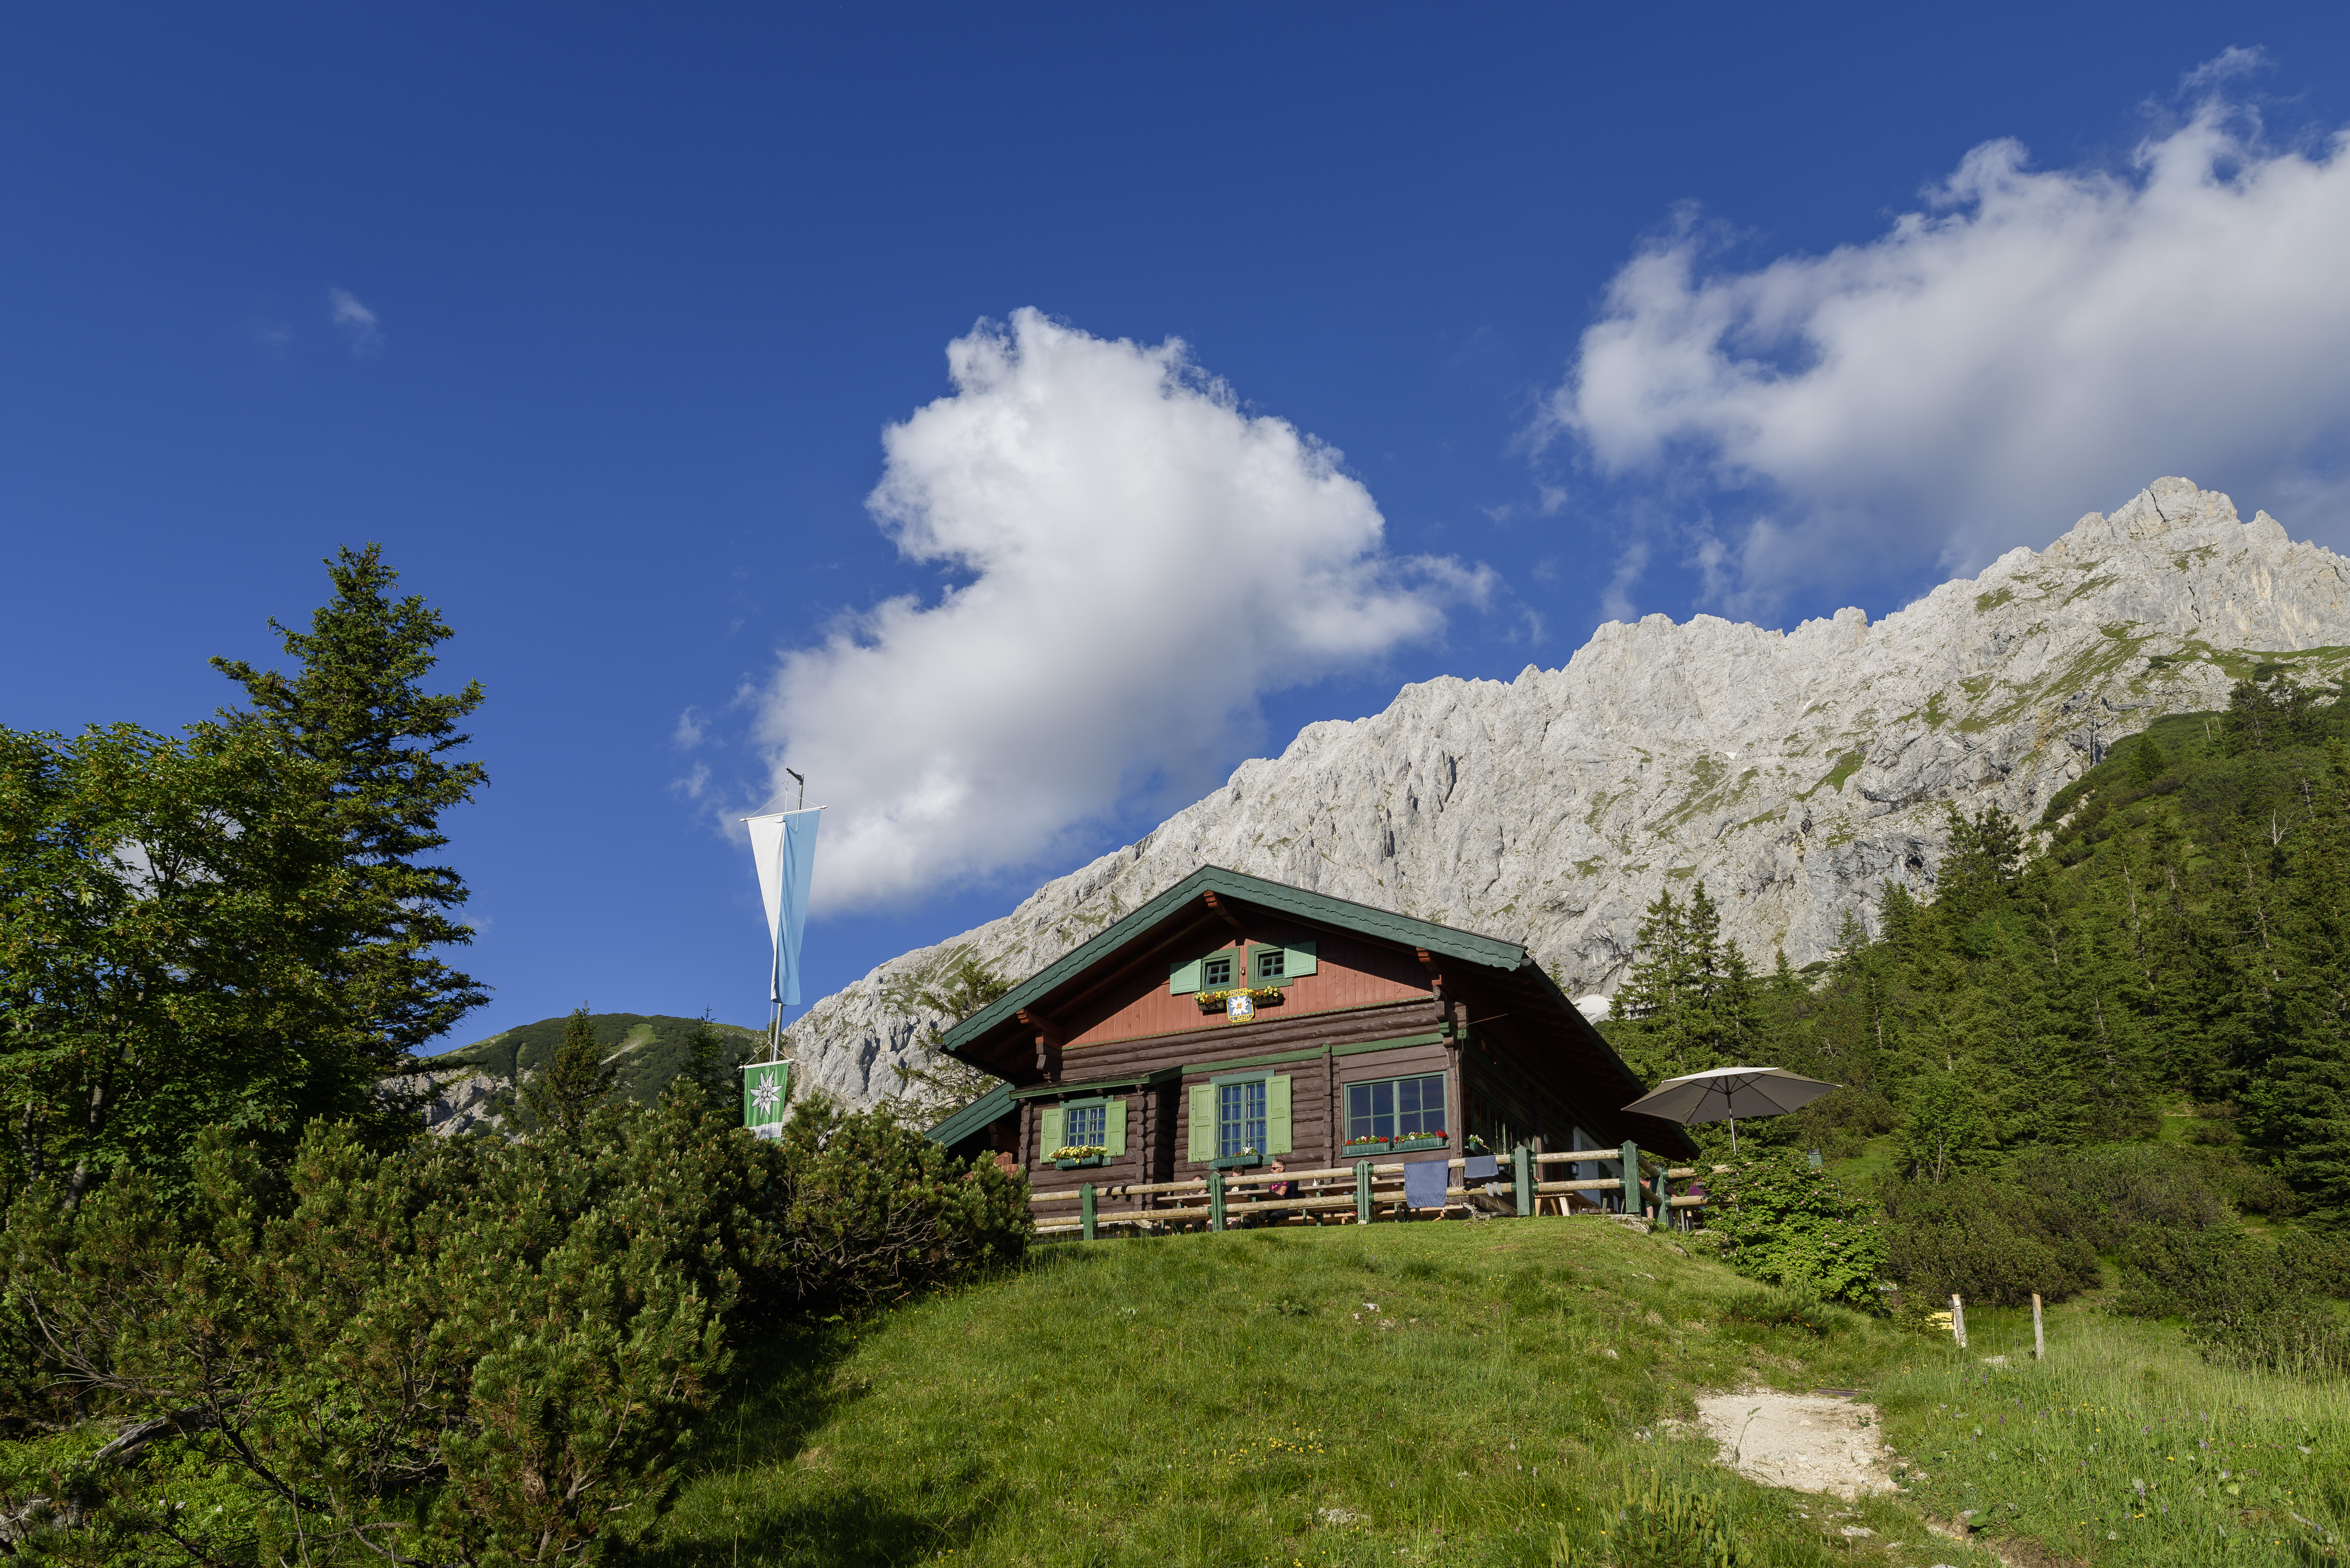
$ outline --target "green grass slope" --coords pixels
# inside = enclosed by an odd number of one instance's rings
[[[750,1394],[705,1423],[699,1465],[650,1557],[670,1564],[1523,1564],[1700,1562],[1642,1547],[1617,1511],[1629,1476],[1728,1507],[1743,1564],[1991,1563],[1989,1553],[1928,1532],[1924,1521],[1969,1510],[2022,1562],[2279,1563],[2345,1523],[2350,1417],[2339,1393],[2203,1367],[2173,1328],[2113,1323],[2085,1305],[2055,1313],[2044,1367],[2016,1354],[2029,1314],[1976,1314],[1972,1351],[1846,1312],[1796,1309],[1662,1236],[1641,1237],[1601,1220],[1536,1220],[1229,1233],[1054,1245],[1012,1277],[751,1350]],[[1679,1428],[1700,1390],[1855,1388],[1881,1404],[1893,1446],[1922,1470],[1907,1494],[1855,1503],[1752,1486],[1714,1465],[1711,1444]]]
[[[608,1013],[589,1015],[598,1044],[619,1074],[616,1087],[626,1099],[650,1106],[690,1060],[689,1039],[702,1021],[676,1016]],[[427,1061],[429,1069],[475,1066],[515,1083],[522,1071],[541,1068],[551,1061],[564,1036],[568,1018],[556,1016],[511,1029]],[[764,1031],[725,1023],[712,1023],[723,1041],[723,1063],[730,1068],[749,1059],[754,1049],[764,1046]]]

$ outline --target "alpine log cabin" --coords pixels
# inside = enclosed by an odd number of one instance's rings
[[[930,1135],[965,1155],[993,1149],[1013,1153],[1031,1177],[1074,1168],[1102,1184],[1183,1180],[1281,1161],[1293,1169],[1370,1158],[1459,1157],[1471,1136],[1492,1152],[1595,1150],[1592,1174],[1625,1143],[1687,1158],[1698,1151],[1680,1125],[1621,1110],[1646,1088],[1522,946],[1206,866],[948,1032],[944,1049],[1006,1080]]]

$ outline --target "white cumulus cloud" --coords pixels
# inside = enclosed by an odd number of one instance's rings
[[[1483,596],[1488,576],[1449,561],[1385,556],[1382,516],[1366,487],[1341,469],[1338,453],[1278,419],[1244,413],[1229,389],[1193,367],[1183,344],[1102,340],[1025,309],[1003,326],[984,322],[948,348],[954,391],[885,431],[886,471],[867,504],[905,558],[943,568],[956,580],[933,601],[897,597],[846,624],[822,645],[788,651],[760,698],[760,733],[778,772],[786,762],[811,776],[810,796],[829,804],[815,895],[834,909],[885,901],[1049,859],[1137,794],[1209,783],[1253,736],[1259,694],[1357,665],[1440,630],[1448,600]]]
[[[334,326],[342,331],[353,354],[361,357],[372,355],[382,348],[384,338],[377,314],[346,290],[335,286],[328,291],[329,319]]]
[[[2017,543],[2037,545],[2079,513],[2117,503],[2156,474],[2184,474],[2245,492],[2304,533],[2337,530],[2345,509],[2338,483],[2350,421],[2350,165],[2344,134],[2299,149],[2271,146],[2250,112],[2212,97],[2171,129],[2141,143],[2124,169],[2037,170],[2010,140],[1981,145],[1914,211],[1871,241],[1742,270],[1709,270],[1706,225],[1688,218],[1620,270],[1565,383],[1548,400],[1544,433],[1566,438],[1603,476],[1747,492],[1753,519],[1708,569],[1731,597],[1762,597],[1799,574],[1838,575],[1873,566],[1969,567]],[[2262,63],[2253,51],[2231,51],[2188,79],[2218,81]]]

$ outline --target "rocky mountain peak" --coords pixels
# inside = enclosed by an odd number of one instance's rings
[[[1604,624],[1562,669],[1526,668],[1511,682],[1442,678],[1407,686],[1379,715],[1306,725],[1278,758],[1244,762],[1222,787],[1133,843],[1040,888],[1007,915],[958,938],[1006,974],[1026,975],[1207,862],[1524,942],[1574,996],[1612,993],[1629,961],[1641,910],[1661,888],[1705,881],[1723,909],[1723,930],[1765,967],[1780,949],[1797,967],[1826,955],[1847,910],[1870,920],[1887,883],[1898,880],[1930,897],[1947,803],[2033,815],[2102,748],[2165,712],[2220,707],[2231,683],[2261,661],[2284,661],[2307,680],[2334,679],[2350,660],[2350,561],[2289,535],[2265,511],[2243,524],[2229,496],[2163,477],[2109,514],[2087,514],[2043,551],[2019,548],[1874,623],[1856,607],[1781,631],[1703,615]],[[915,1045],[920,1020],[893,1016],[880,1001],[879,977],[911,953],[817,1004],[792,1031],[809,1082],[860,1104],[897,1091],[893,1063]]]

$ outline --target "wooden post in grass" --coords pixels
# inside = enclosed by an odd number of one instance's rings
[[[1225,1172],[1221,1169],[1213,1169],[1209,1178],[1210,1215],[1211,1231],[1221,1232],[1226,1229],[1226,1201],[1224,1187]]]
[[[2043,1301],[2040,1293],[2033,1293],[2033,1314],[2034,1338],[2034,1360],[2044,1360],[2045,1354],[2043,1315]]]
[[[1357,1161],[1354,1168],[1356,1176],[1356,1215],[1357,1223],[1363,1226],[1372,1222],[1373,1197],[1372,1162],[1367,1158]]]
[[[1097,1191],[1094,1182],[1084,1182],[1079,1188],[1083,1240],[1093,1242],[1097,1238]]]
[[[1626,1213],[1638,1216],[1642,1209],[1639,1189],[1638,1153],[1637,1143],[1627,1141],[1619,1150],[1622,1168],[1620,1175],[1623,1208]]]
[[[1962,1297],[1954,1293],[1951,1297],[1951,1325],[1956,1346],[1963,1351],[1968,1345]]]
[[[1530,1147],[1522,1143],[1514,1152],[1514,1182],[1517,1215],[1529,1218],[1534,1211],[1534,1195],[1533,1189],[1534,1179],[1534,1154]]]

